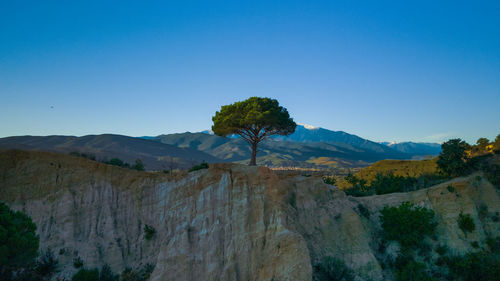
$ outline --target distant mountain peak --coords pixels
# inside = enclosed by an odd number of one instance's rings
[[[408,141],[410,142],[396,142],[381,142],[381,144],[385,145],[391,148],[401,152],[417,155],[437,155],[441,152],[441,148],[440,144],[436,143],[414,142]]]
[[[210,135],[214,135],[214,132],[211,130],[204,130],[202,131],[201,132],[201,133]]]
[[[320,127],[309,125],[310,124],[297,123],[297,125],[303,126],[305,128],[311,130],[319,129]]]

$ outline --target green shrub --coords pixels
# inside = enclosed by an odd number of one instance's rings
[[[36,225],[32,221],[30,217],[19,211],[12,211],[7,205],[0,201],[0,280],[9,280],[12,273],[29,266],[33,265],[38,254],[39,238],[36,234]]]
[[[362,196],[367,196],[375,194],[379,195],[397,192],[408,192],[428,187],[443,181],[443,177],[436,175],[422,175],[417,178],[409,176],[394,175],[391,171],[387,173],[377,173],[369,185],[366,180],[355,176],[351,174],[345,177],[345,181],[350,185],[345,188],[344,191],[348,195],[359,197]]]
[[[360,214],[364,217],[368,219],[370,216],[370,212],[364,205],[360,204],[359,203],[357,207],[358,209]]]
[[[137,159],[136,158],[135,163],[132,167],[132,169],[134,169],[138,171],[144,171],[145,169],[144,170],[144,165],[142,161],[143,160]]]
[[[79,256],[73,259],[73,264],[75,268],[81,268],[83,265],[83,261]]]
[[[72,281],[99,281],[99,273],[98,269],[95,269],[89,270],[82,268],[72,277]]]
[[[398,257],[395,263],[395,279],[398,281],[427,281],[438,280],[433,278],[427,273],[425,264],[415,261],[409,258],[404,258]]]
[[[204,161],[201,164],[193,166],[193,167],[188,170],[188,172],[196,171],[199,170],[204,169],[208,169],[209,167],[208,163]]]
[[[100,273],[99,276],[99,281],[118,281],[119,279],[119,275],[113,273],[109,265],[105,264],[102,268]]]
[[[130,268],[126,268],[122,273],[120,277],[120,281],[144,281],[148,280],[155,267],[155,265],[148,263],[145,265],[137,271],[135,271]]]
[[[488,181],[490,182],[498,188],[500,188],[500,165],[498,164],[492,164],[485,167],[484,166],[483,170]]]
[[[139,270],[138,275],[140,279],[138,280],[143,281],[144,281],[148,280],[153,271],[154,271],[155,265],[150,263],[148,263],[145,265]]]
[[[500,214],[499,212],[495,212],[491,217],[492,221],[495,222],[499,222],[500,220]]]
[[[369,192],[365,189],[359,186],[355,186],[355,187],[348,188],[343,190],[346,194],[346,195],[350,196],[359,197],[373,195],[373,193],[371,192]]]
[[[150,240],[153,238],[156,233],[156,231],[154,227],[147,225],[145,225],[144,228],[145,235],[144,238],[149,241]]]
[[[70,152],[69,155],[76,156],[76,157],[80,157],[95,161],[96,159],[95,155],[92,154],[80,153],[76,151],[72,151],[74,152]]]
[[[479,252],[471,252],[461,256],[457,256],[446,259],[446,263],[449,269],[450,277],[449,275],[450,280],[479,281],[485,281],[500,280],[500,258],[497,254],[484,251]]]
[[[53,253],[50,249],[47,249],[46,251],[42,253],[37,261],[35,266],[35,270],[37,274],[43,277],[49,277],[54,274],[57,270],[58,265],[58,261],[55,257]]]
[[[72,281],[118,281],[119,279],[119,275],[113,273],[109,265],[105,264],[102,268],[100,272],[97,268],[93,269],[87,269],[83,268],[81,269],[73,276]]]
[[[122,167],[124,166],[124,162],[121,159],[117,158],[113,158],[105,163],[108,163],[106,164],[117,166]]]
[[[495,238],[489,237],[486,239],[486,243],[488,246],[490,251],[496,253],[500,253],[500,236]]]
[[[332,176],[324,176],[323,179],[324,183],[327,184],[331,185],[335,185],[336,181],[334,177]]]
[[[388,240],[393,240],[398,241],[403,248],[415,249],[421,246],[423,241],[426,236],[434,235],[437,224],[434,220],[434,213],[433,211],[423,207],[415,206],[408,202],[404,202],[398,207],[391,207],[385,206],[381,211],[381,219],[383,231],[383,237]]]
[[[467,233],[468,232],[473,232],[475,229],[475,224],[470,214],[465,214],[465,215],[461,212],[459,215],[458,221],[457,221],[460,228],[466,235]]]
[[[448,184],[447,189],[450,193],[454,193],[455,192],[455,188],[451,185],[449,185]]]
[[[384,175],[379,173],[375,177],[370,186],[370,189],[374,189],[377,194],[385,194],[397,192],[405,192],[415,190],[415,186],[418,179],[412,177],[396,176],[393,173]]]
[[[374,193],[367,185],[367,181],[363,179],[360,179],[353,175],[349,173],[345,178],[345,180],[352,186],[344,190],[347,195],[355,196],[357,197],[361,196],[365,196],[374,194]]]
[[[448,252],[449,248],[445,245],[439,245],[436,249],[436,253],[437,253],[441,256],[445,255]]]
[[[120,276],[120,281],[138,281],[139,279],[139,277],[136,272],[135,272],[130,268],[126,268],[122,273]]]
[[[330,256],[324,257],[317,263],[313,266],[313,281],[350,281],[354,280],[354,275],[351,269],[348,268],[343,261]]]

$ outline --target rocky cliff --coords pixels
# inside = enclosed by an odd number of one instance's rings
[[[88,268],[109,264],[116,273],[127,267],[138,268],[147,264],[155,265],[151,280],[312,280],[314,264],[322,257],[329,255],[343,260],[353,270],[359,280],[383,280],[392,278],[391,273],[383,269],[379,251],[380,233],[379,210],[386,205],[395,205],[408,201],[434,210],[439,224],[433,245],[445,244],[458,253],[472,250],[471,242],[484,243],[485,237],[500,234],[500,222],[483,214],[486,207],[488,215],[500,212],[500,192],[479,174],[410,193],[398,193],[360,198],[349,197],[331,185],[324,184],[321,178],[279,175],[264,167],[250,167],[233,164],[211,165],[209,169],[174,175],[133,171],[62,154],[38,152],[8,151],[0,153],[0,199],[16,210],[21,210],[30,215],[38,226],[41,249],[51,248],[61,263],[59,275],[69,277],[76,272],[72,261],[79,257]],[[457,221],[460,212],[471,214],[477,226],[474,232],[466,235],[458,228]],[[157,230],[151,239],[145,239],[145,224]],[[361,215],[360,207],[368,210],[370,215]]]

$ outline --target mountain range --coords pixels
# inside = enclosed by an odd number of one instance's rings
[[[200,151],[186,148],[180,148],[176,146],[165,144],[158,142],[128,136],[108,134],[90,135],[80,137],[70,136],[23,136],[0,138],[0,148],[5,149],[37,150],[44,151],[50,151],[68,154],[73,152],[95,157],[96,160],[103,162],[107,161],[113,158],[118,158],[128,163],[133,164],[136,159],[141,159],[147,170],[166,170],[172,168],[188,168],[202,161],[213,162],[220,162],[220,159]]]
[[[195,133],[190,132],[155,136],[133,137],[109,134],[99,135],[89,135],[80,137],[68,136],[24,136],[0,138],[0,148],[7,149],[41,150],[65,153],[75,152],[95,155],[97,160],[104,161],[114,158],[119,158],[129,163],[133,163],[137,159],[141,159],[148,170],[157,170],[189,167],[204,161],[209,163],[222,162],[234,162],[247,163],[251,153],[250,148],[244,140],[236,136],[224,137],[217,136],[209,131]],[[417,159],[439,154],[441,145],[430,143],[379,143],[364,139],[358,136],[341,131],[333,131],[300,123],[294,133],[289,136],[275,136],[260,143],[257,160],[258,164],[273,167],[288,167],[342,169],[365,166],[382,159]]]
[[[437,143],[426,143],[404,142],[398,143],[390,142],[382,142],[382,144],[386,145],[398,151],[415,155],[425,156],[429,155],[433,156],[434,155],[438,155],[441,151],[441,145]]]
[[[262,165],[273,166],[287,166],[312,168],[316,167],[323,168],[357,167],[366,165],[382,159],[417,159],[440,154],[440,144],[414,143],[410,142],[394,144],[390,143],[379,143],[364,139],[358,136],[341,131],[333,131],[299,123],[294,133],[289,136],[274,136],[259,144],[258,163]],[[250,149],[246,142],[234,134],[226,138],[218,136],[207,130],[199,133],[186,133],[162,135],[155,137],[148,137],[148,139],[179,147],[199,150],[226,161],[235,162],[246,162],[250,157]]]

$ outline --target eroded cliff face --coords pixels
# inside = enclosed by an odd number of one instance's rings
[[[380,265],[377,239],[380,228],[378,211],[386,205],[398,205],[405,200],[434,209],[439,223],[437,243],[445,243],[451,248],[463,252],[471,249],[470,241],[482,242],[488,234],[499,235],[500,224],[481,215],[479,211],[485,205],[490,213],[500,212],[500,198],[498,190],[478,175],[453,181],[454,193],[447,190],[448,183],[420,191],[359,198],[347,197],[343,192],[323,183],[321,178],[277,175],[267,168],[227,164],[212,165],[209,169],[178,176],[132,171],[74,157],[52,153],[10,151],[0,153],[0,200],[7,202],[12,208],[26,212],[38,226],[41,249],[51,248],[58,258],[61,266],[60,275],[68,277],[74,275],[73,258],[80,257],[88,268],[99,267],[106,263],[117,273],[128,267],[137,268],[149,263],[156,265],[149,280],[312,280],[313,264],[325,255],[331,255],[341,259],[354,270],[359,280],[381,280],[393,278]],[[458,228],[456,221],[460,211],[472,214],[477,226],[475,232],[466,236]],[[156,233],[151,240],[145,239],[144,225],[154,226]],[[372,214],[368,217],[359,215],[360,203]]]

